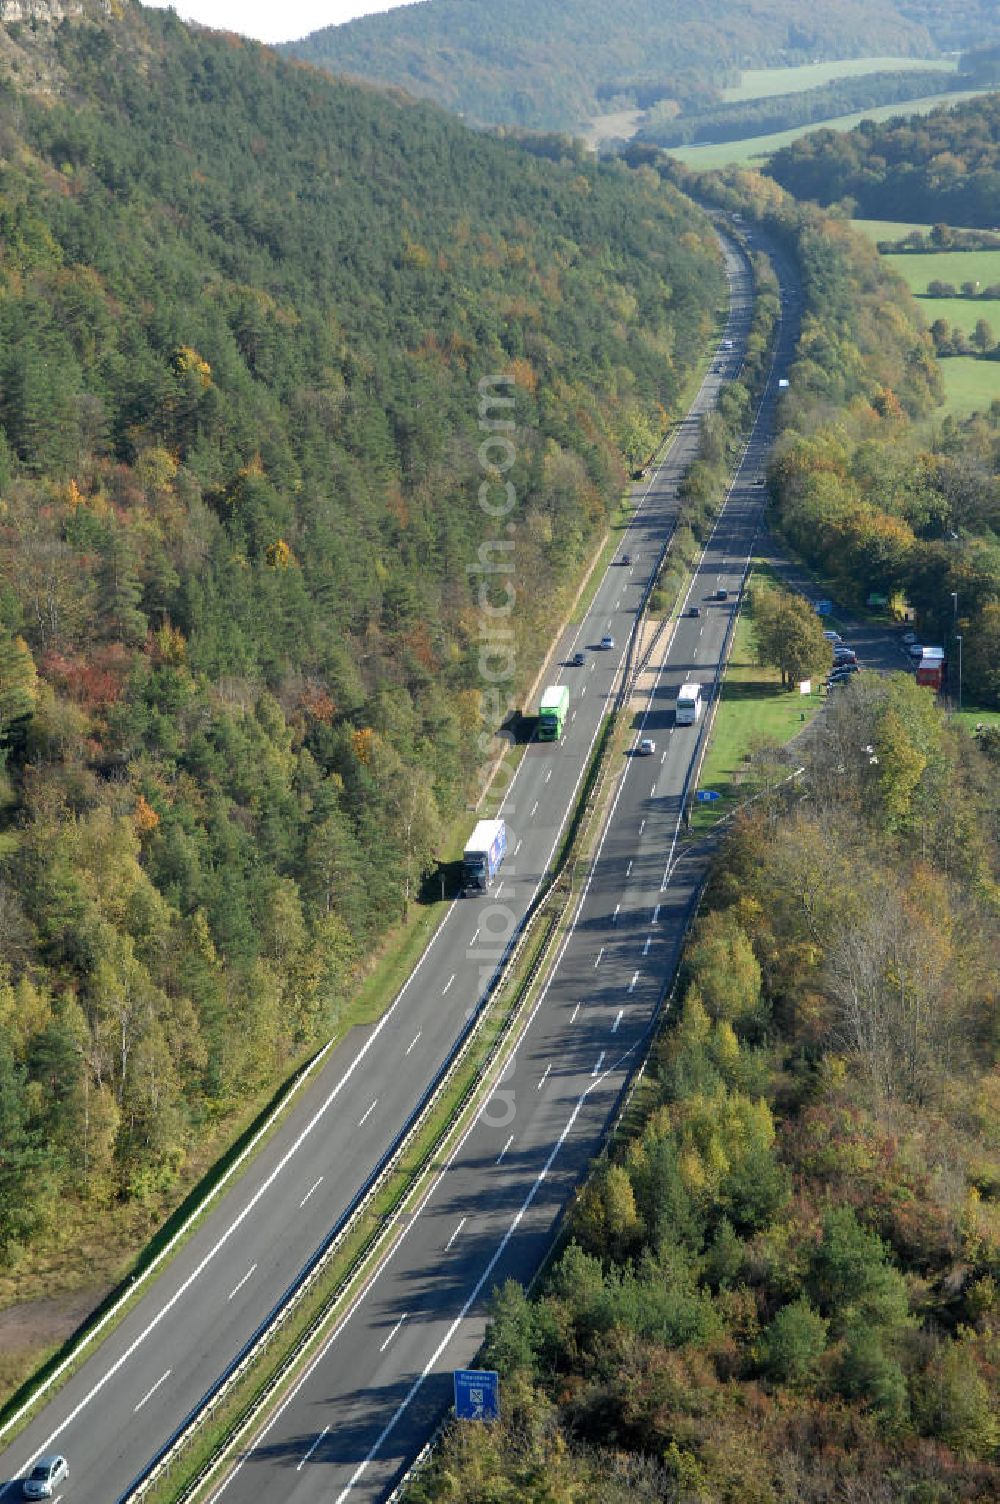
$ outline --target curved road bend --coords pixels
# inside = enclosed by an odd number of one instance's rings
[[[794,351],[797,316],[788,304],[769,385],[747,452],[688,597],[702,615],[679,620],[634,733],[656,741],[652,756],[631,755],[616,792],[600,850],[549,984],[535,1007],[507,1075],[458,1145],[386,1260],[328,1337],[284,1401],[206,1494],[212,1504],[251,1504],[276,1497],[298,1504],[368,1504],[385,1499],[451,1402],[451,1371],[473,1361],[485,1330],[485,1303],[493,1286],[510,1277],[528,1281],[546,1251],[565,1203],[597,1151],[620,1093],[643,1052],[661,991],[676,968],[686,923],[699,891],[708,855],[678,855],[683,796],[694,755],[698,728],[674,726],[676,687],[690,678],[712,685],[760,520],[764,491],[758,484],[771,440],[776,383]],[[731,594],[725,604],[711,599],[721,587]],[[549,754],[539,747],[531,752],[540,767]]]
[[[132,1482],[202,1400],[349,1211],[449,1053],[469,1011],[476,1007],[504,946],[485,930],[492,902],[471,899],[454,903],[397,1000],[376,1025],[352,1032],[328,1060],[231,1190],[221,1199],[143,1297],[0,1458],[0,1480],[21,1479],[40,1453],[65,1452],[72,1466],[69,1498],[82,1504],[109,1504],[127,1494]],[[521,921],[550,862],[614,689],[635,612],[663,543],[676,520],[676,484],[696,452],[699,417],[713,408],[723,377],[710,372],[651,481],[635,489],[638,507],[622,543],[633,563],[608,567],[583,625],[569,630],[558,647],[564,664],[552,673],[571,687],[570,715],[563,741],[528,747],[501,810],[509,826],[508,856],[492,896]],[[734,342],[733,362],[745,343],[751,310],[751,280],[744,258],[728,250],[731,298],[726,338]],[[564,666],[577,647],[589,653],[583,669]],[[612,1090],[609,1078],[593,1095],[603,1104]],[[597,648],[605,632],[616,639],[612,652]],[[11,1484],[0,1481],[0,1497],[12,1495]]]

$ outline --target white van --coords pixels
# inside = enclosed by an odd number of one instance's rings
[[[682,685],[678,692],[675,710],[675,724],[680,725],[693,725],[700,719],[702,708],[701,688],[700,684],[690,682]]]

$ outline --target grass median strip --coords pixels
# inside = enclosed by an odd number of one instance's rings
[[[266,1400],[277,1400],[310,1349],[370,1271],[373,1255],[386,1251],[405,1211],[440,1167],[453,1138],[460,1134],[488,1096],[506,1056],[503,1045],[531,1002],[545,975],[544,959],[570,919],[575,884],[556,877],[533,917],[530,933],[510,975],[501,982],[481,1018],[474,1044],[444,1089],[400,1161],[353,1224],[310,1291],[276,1333],[270,1349],[227,1394],[171,1468],[143,1496],[155,1504],[171,1504],[196,1496],[202,1471],[238,1435]],[[602,785],[598,802],[590,802],[600,772],[602,751],[613,742],[609,719],[593,753],[574,821],[580,848],[590,848],[600,825],[599,812],[613,785],[613,779]]]

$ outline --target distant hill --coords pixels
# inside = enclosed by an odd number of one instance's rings
[[[569,129],[596,112],[666,99],[710,101],[738,69],[877,55],[933,56],[941,46],[969,46],[990,31],[1000,39],[1000,20],[992,0],[840,0],[811,6],[796,0],[702,0],[555,0],[425,0],[322,30],[281,49],[329,70],[396,84],[416,95],[431,97],[473,122],[513,124],[539,129]]]
[[[1000,218],[1000,94],[993,93],[950,107],[942,107],[918,118],[901,117],[879,124],[869,121],[849,132],[820,131],[793,143],[771,157],[767,172],[798,198],[826,205],[847,197],[854,200],[862,217],[992,228]]]
[[[725,287],[716,239],[704,215],[654,177],[577,156],[550,162],[468,129],[436,108],[335,81],[233,36],[189,30],[170,12],[87,3],[67,21],[56,8],[0,28],[0,1121],[0,1262],[35,1257],[72,1202],[114,1242],[113,1209],[139,1198],[155,1209],[212,1121],[283,1074],[289,1059],[329,1034],[386,929],[397,923],[450,843],[493,745],[490,733],[520,692],[619,496],[627,467],[649,454],[712,328]],[[482,659],[481,546],[500,537],[517,601],[508,624],[519,675]],[[510,507],[480,423],[484,391],[510,395]]]

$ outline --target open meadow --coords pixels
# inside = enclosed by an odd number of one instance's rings
[[[676,158],[695,170],[709,170],[732,164],[751,166],[760,164],[781,148],[804,136],[826,129],[845,131],[852,129],[864,119],[880,121],[898,117],[925,114],[944,104],[953,104],[975,96],[976,90],[951,93],[942,93],[833,118],[803,127],[798,127],[764,136],[750,137],[730,142],[666,149]]]
[[[957,60],[944,58],[928,59],[889,56],[857,58],[788,67],[743,70],[740,83],[722,91],[725,102],[746,101],[805,91],[848,77],[860,77],[879,72],[928,71],[957,71]]]

